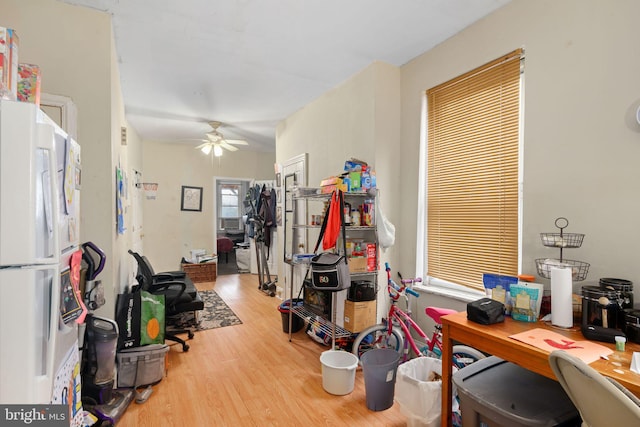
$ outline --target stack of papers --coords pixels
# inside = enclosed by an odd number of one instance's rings
[[[538,328],[527,331],[509,336],[511,338],[526,343],[546,351],[550,353],[556,350],[564,350],[588,364],[597,360],[602,356],[606,356],[613,353],[613,350],[605,346],[586,340],[574,341],[558,333],[542,328]]]

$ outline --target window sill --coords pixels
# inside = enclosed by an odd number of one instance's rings
[[[446,297],[467,303],[486,296],[483,292],[458,285],[448,283],[435,279],[430,279],[428,284],[414,284],[414,290],[420,292],[433,294]]]

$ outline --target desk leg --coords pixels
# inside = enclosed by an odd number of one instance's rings
[[[450,334],[449,325],[443,323],[442,328],[443,335],[442,362],[442,394],[441,425],[444,427],[452,426],[452,357],[453,359],[452,353],[453,341],[449,338]]]

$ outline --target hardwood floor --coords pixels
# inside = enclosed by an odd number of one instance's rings
[[[184,354],[179,345],[172,345],[168,356],[167,375],[155,388],[148,401],[142,404],[132,403],[118,423],[118,427],[213,426],[406,426],[406,417],[401,414],[397,403],[385,411],[370,411],[366,406],[364,382],[361,368],[357,369],[354,392],[344,396],[329,395],[322,387],[320,354],[328,348],[316,343],[302,331],[293,334],[291,343],[283,331],[281,315],[277,309],[281,301],[266,295],[258,289],[258,276],[249,274],[219,276],[216,282],[199,284],[198,289],[214,289],[239,317],[244,324],[197,332],[189,343],[192,348]]]

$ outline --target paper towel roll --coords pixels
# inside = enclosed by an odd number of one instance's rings
[[[551,314],[552,324],[557,326],[569,328],[573,326],[572,299],[572,269],[568,268],[557,268],[553,267],[550,269],[551,275]]]

